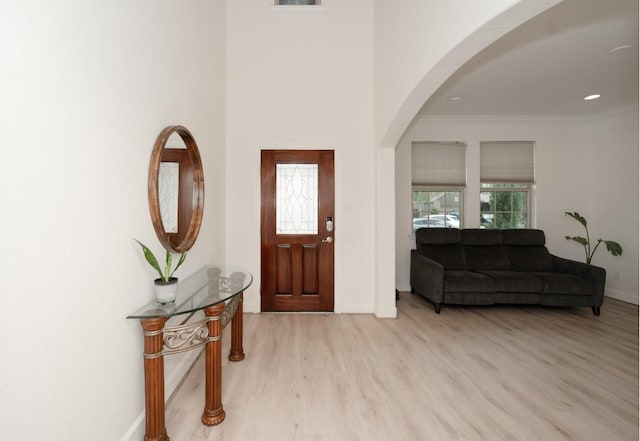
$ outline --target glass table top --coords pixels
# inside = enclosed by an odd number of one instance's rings
[[[239,268],[226,265],[208,265],[185,279],[179,281],[175,301],[163,304],[153,300],[129,315],[126,319],[148,319],[162,317],[170,317],[200,310],[229,300],[246,289],[251,285],[253,278],[251,274]]]

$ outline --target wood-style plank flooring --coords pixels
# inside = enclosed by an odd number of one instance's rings
[[[333,314],[244,314],[244,347],[247,359],[238,363],[227,362],[231,327],[225,328],[222,402],[227,416],[221,425],[207,428],[199,422],[204,403],[204,360],[201,356],[167,408],[167,431],[172,441],[276,441],[467,440],[552,441],[556,440],[597,441],[638,441],[638,306],[606,298],[600,317],[595,317],[589,308],[572,309],[537,307],[444,307],[438,316],[429,301],[403,292],[398,303],[398,319],[378,319],[371,315]]]

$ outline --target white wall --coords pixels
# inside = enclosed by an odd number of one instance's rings
[[[638,304],[638,283],[639,259],[638,250],[639,240],[639,189],[638,165],[639,161],[638,128],[638,108],[630,110],[605,115],[590,122],[592,155],[590,159],[590,171],[588,192],[589,198],[584,210],[590,212],[587,218],[590,233],[593,239],[601,238],[619,242],[623,248],[623,256],[614,257],[601,245],[592,262],[607,269],[607,295]]]
[[[481,5],[475,0],[458,0],[454,2],[445,2],[438,0],[375,0],[375,62],[376,144],[386,148],[393,148],[411,120],[429,97],[446,79],[469,59],[486,46],[532,17],[560,2],[560,0],[484,0]]]
[[[624,256],[613,257],[603,249],[598,251],[592,263],[605,267],[608,274],[605,294],[638,304],[638,112],[637,108],[625,109],[593,119],[557,117],[530,117],[446,118],[424,117],[416,121],[403,137],[396,151],[396,283],[400,290],[409,290],[409,250],[415,247],[415,238],[411,234],[411,141],[461,141],[467,143],[467,187],[465,197],[465,227],[479,227],[479,142],[484,141],[507,140],[530,140],[536,143],[536,180],[534,218],[534,227],[545,230],[548,246],[551,252],[563,257],[584,260],[582,247],[564,239],[564,235],[585,235],[579,224],[564,215],[564,211],[577,211],[587,218],[592,236],[618,241],[624,247]]]
[[[216,207],[223,206],[225,121],[224,90],[224,2],[205,0],[154,0],[91,2],[82,0],[0,1],[0,147],[4,156],[0,164],[1,211],[0,230],[4,232],[0,292],[0,424],[3,440],[113,440],[142,438],[133,426],[144,410],[141,326],[125,316],[152,298],[154,274],[131,239],[135,237],[160,251],[150,220],[147,201],[147,173],[150,154],[157,134],[167,125],[181,123],[191,130],[200,146],[205,169],[206,198],[203,229],[179,276],[184,277],[212,260],[224,260],[224,217],[216,216]]]
[[[226,186],[227,252],[229,260],[250,270],[256,280],[245,296],[245,311],[260,311],[260,149],[335,149],[336,171],[336,265],[335,312],[374,312],[375,223],[374,198],[375,152],[373,142],[373,3],[369,0],[324,0],[321,8],[276,8],[270,0],[257,1],[228,1],[227,6],[227,118],[227,137],[228,153]]]

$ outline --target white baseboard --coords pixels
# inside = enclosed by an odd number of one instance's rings
[[[136,419],[132,425],[122,438],[121,441],[138,441],[144,439],[145,431],[145,412],[143,411]]]
[[[390,307],[386,308],[380,308],[376,309],[375,314],[376,318],[397,318],[397,308],[395,307]]]
[[[249,299],[245,298],[243,301],[243,312],[246,313],[260,313],[261,311],[261,307],[259,299],[256,301],[252,301]]]
[[[334,312],[338,314],[371,314],[375,311],[373,305],[369,304],[348,304],[336,303],[334,308]]]
[[[629,303],[637,305],[639,304],[639,299],[637,295],[632,294],[620,291],[605,289],[605,297],[609,297]]]

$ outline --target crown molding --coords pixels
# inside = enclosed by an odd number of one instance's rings
[[[556,115],[549,114],[513,115],[434,115],[424,114],[418,115],[414,121],[415,124],[438,122],[522,122],[590,122],[609,118],[632,111],[638,111],[638,103],[630,105],[616,108],[597,113],[585,115],[566,115],[562,114]]]

